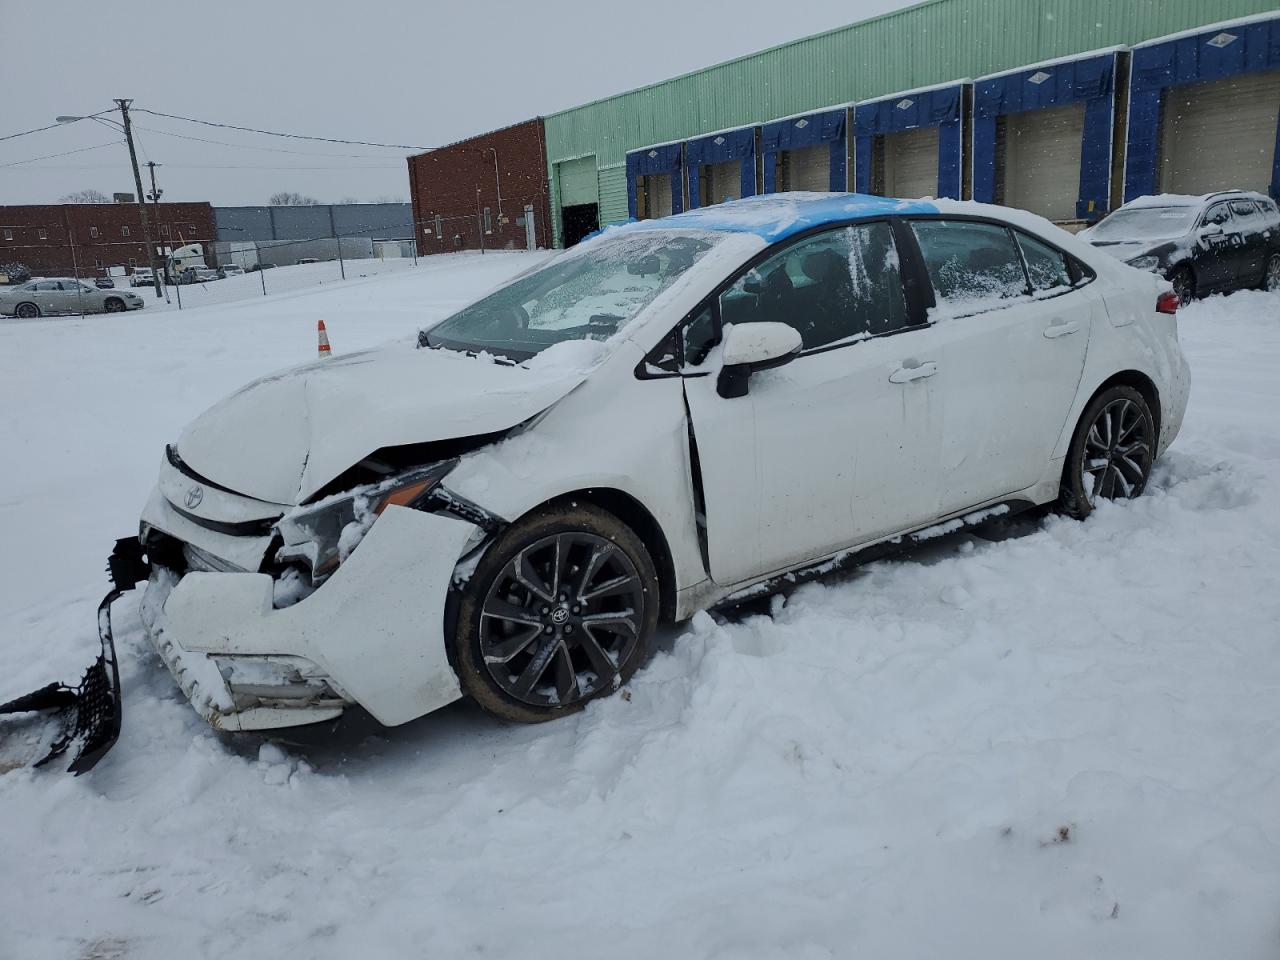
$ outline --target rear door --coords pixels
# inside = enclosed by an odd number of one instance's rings
[[[1023,490],[1043,477],[1079,386],[1094,312],[1101,314],[1101,304],[1083,284],[1075,284],[1066,256],[1049,245],[1000,224],[976,221],[933,219],[912,222],[937,303],[930,314],[938,338],[936,392],[941,419],[938,513],[944,515]]]
[[[60,281],[54,280],[45,280],[35,283],[35,299],[43,314],[57,314],[66,312],[66,297],[62,290]]]
[[[935,366],[915,357],[928,328],[910,324],[893,230],[887,221],[836,228],[790,243],[741,276],[689,324],[684,348],[686,393],[703,483],[709,560],[713,581],[727,585],[758,578],[933,519],[938,433],[930,376]],[[804,351],[784,367],[753,373],[745,397],[724,398],[718,394],[715,342],[725,323],[784,322],[800,331]]]
[[[1269,237],[1264,235],[1266,225],[1264,219],[1259,213],[1251,199],[1239,199],[1230,201],[1233,218],[1237,226],[1241,241],[1238,255],[1236,280],[1239,285],[1252,285],[1261,280],[1270,244]]]

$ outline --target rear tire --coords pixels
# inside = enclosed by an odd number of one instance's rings
[[[490,714],[515,722],[543,722],[581,710],[590,700],[611,694],[629,679],[648,656],[660,609],[659,584],[655,565],[640,536],[613,515],[591,504],[565,502],[540,508],[502,533],[486,552],[460,595],[452,651],[462,689]]]
[[[40,317],[41,313],[37,305],[33,303],[22,303],[17,305],[15,311],[15,315],[20,318],[29,319]]]
[[[1268,259],[1259,288],[1268,292],[1280,292],[1280,253],[1274,253]]]
[[[1087,406],[1074,433],[1065,463],[1059,502],[1060,511],[1077,519],[1083,519],[1091,513],[1098,499],[1134,499],[1144,492],[1153,466],[1157,440],[1153,416],[1146,400],[1138,390],[1126,385],[1117,385],[1102,391]]]
[[[1185,265],[1177,268],[1167,277],[1173,286],[1175,292],[1178,296],[1180,303],[1185,304],[1189,303],[1196,298],[1196,282],[1194,274],[1190,267]]]

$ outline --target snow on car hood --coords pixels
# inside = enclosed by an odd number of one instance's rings
[[[175,446],[181,459],[197,473],[233,491],[282,505],[303,502],[344,470],[380,448],[473,436],[507,429],[546,409],[581,383],[588,373],[583,365],[512,366],[454,352],[393,346],[318,361],[259,379],[214,405],[186,427]]]
[[[1152,241],[1096,241],[1086,238],[1089,243],[1100,251],[1122,261],[1126,261],[1142,254],[1151,249],[1154,245]]]

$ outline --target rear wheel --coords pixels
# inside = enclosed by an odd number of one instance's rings
[[[107,299],[104,305],[106,312],[123,312],[125,309],[125,303],[119,298],[113,297]]]
[[[41,316],[40,311],[37,305],[33,303],[21,303],[16,308],[15,313],[17,317],[26,319],[35,318]]]
[[[1196,298],[1196,283],[1193,271],[1189,266],[1181,266],[1170,274],[1169,279],[1181,304],[1187,304]]]
[[[539,510],[505,531],[485,554],[463,592],[458,609],[454,651],[462,688],[488,712],[515,722],[541,722],[582,709],[589,700],[613,692],[645,661],[658,618],[659,588],[655,565],[642,541],[627,525],[600,508],[581,503],[553,505]]]
[[[1142,494],[1148,482],[1154,460],[1156,441],[1153,415],[1145,398],[1134,387],[1119,385],[1104,390],[1087,407],[1077,427],[1065,464],[1060,497],[1060,508],[1069,515],[1081,519],[1090,514],[1099,499],[1134,499]]]
[[[1274,253],[1268,260],[1261,284],[1262,289],[1269,292],[1280,292],[1280,253]]]

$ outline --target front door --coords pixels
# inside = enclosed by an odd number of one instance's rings
[[[727,586],[763,576],[932,520],[936,504],[936,462],[939,431],[927,357],[916,356],[929,328],[909,324],[892,232],[887,223],[864,223],[816,234],[790,244],[743,275],[688,327],[685,344],[685,387],[703,483],[709,559],[713,581]],[[717,391],[716,351],[705,347],[725,325],[760,321],[788,322],[802,334],[804,351],[784,367],[752,374],[746,397],[724,398]]]
[[[1238,225],[1232,215],[1229,202],[1223,201],[1212,205],[1205,213],[1196,240],[1196,253],[1193,261],[1198,291],[1205,292],[1234,284],[1239,268],[1243,238]]]

